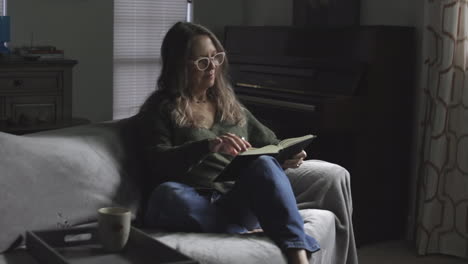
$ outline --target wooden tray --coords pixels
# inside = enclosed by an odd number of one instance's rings
[[[84,227],[59,230],[26,231],[26,246],[29,253],[41,263],[54,264],[94,264],[100,263],[124,264],[163,263],[186,264],[199,263],[193,260],[179,252],[156,240],[136,228],[132,227],[127,245],[122,251],[115,253],[109,253],[104,250],[98,240],[96,227]]]

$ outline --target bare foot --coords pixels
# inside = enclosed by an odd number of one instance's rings
[[[260,229],[255,229],[246,231],[246,232],[240,234],[249,234],[262,233],[263,231],[263,229],[259,228]]]
[[[249,234],[258,233],[262,233],[263,231],[263,229],[259,228],[260,229],[255,229],[247,231],[246,233]]]
[[[307,264],[309,263],[307,255],[305,250],[303,249],[294,248],[290,248],[288,249],[287,249],[286,253],[288,260],[288,264]]]

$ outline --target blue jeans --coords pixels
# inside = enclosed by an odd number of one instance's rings
[[[271,238],[282,250],[289,248],[302,248],[310,252],[314,252],[320,249],[316,240],[304,232],[303,221],[298,211],[295,198],[289,181],[282,168],[274,158],[267,156],[260,156],[242,171],[232,190],[225,194],[214,191],[208,192],[201,192],[185,184],[174,182],[167,182],[160,185],[154,190],[150,198],[144,221],[146,226],[162,228],[175,231],[200,232],[217,232],[240,233],[261,227],[267,236]]]

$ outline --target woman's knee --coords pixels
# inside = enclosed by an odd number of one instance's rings
[[[192,205],[197,195],[193,187],[181,183],[173,182],[166,182],[157,186],[152,193],[148,204],[145,216],[145,224],[150,227],[177,228],[184,228],[190,220],[191,211]]]
[[[183,190],[187,188],[188,186],[184,184],[177,182],[164,182],[156,187],[154,191],[154,192],[161,193],[171,193]]]
[[[156,203],[163,202],[166,198],[171,196],[179,190],[183,188],[180,184],[181,183],[171,182],[166,182],[157,186],[152,192],[150,198],[150,203]]]
[[[150,203],[155,204],[170,204],[179,206],[183,206],[188,202],[184,199],[193,192],[194,192],[193,188],[187,185],[181,183],[175,182],[166,182],[161,184],[156,187],[151,195],[150,199]]]
[[[237,184],[242,185],[251,186],[249,188],[260,185],[265,187],[268,186],[274,186],[283,185],[288,183],[288,179],[285,174],[283,170],[275,158],[270,156],[263,155],[258,157],[242,172]]]
[[[183,195],[189,186],[183,184],[175,182],[166,182],[157,186],[153,191],[149,199],[147,209],[147,213],[152,214],[158,213],[162,211],[167,211],[169,208],[174,207],[181,208],[185,207],[187,203],[184,199],[185,195]]]
[[[252,164],[252,169],[256,169],[260,171],[276,171],[278,170],[283,171],[280,164],[278,162],[274,157],[266,155],[262,155],[258,157],[257,157]]]
[[[250,176],[248,177],[256,177],[269,178],[274,177],[276,174],[284,172],[283,171],[281,167],[275,158],[270,156],[265,155],[261,155],[255,159],[249,168],[248,167],[249,172],[252,172]]]
[[[264,166],[268,167],[274,165],[276,163],[276,159],[274,157],[266,155],[263,155],[259,156],[255,159],[254,164],[257,166]]]

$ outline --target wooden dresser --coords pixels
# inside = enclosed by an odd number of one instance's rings
[[[0,131],[21,134],[62,127],[71,125],[77,121],[72,119],[72,69],[78,62],[73,60],[35,61],[28,61],[16,59],[12,60],[5,59],[0,61]]]

